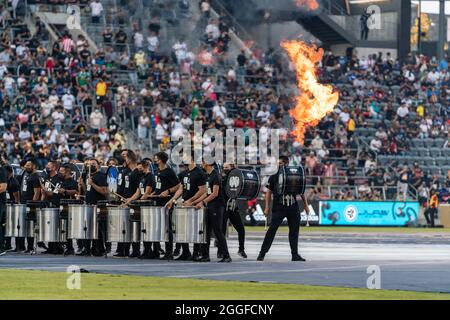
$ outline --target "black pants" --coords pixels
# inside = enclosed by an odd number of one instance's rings
[[[361,40],[366,40],[368,39],[369,29],[368,27],[362,27],[361,32]]]
[[[428,225],[431,225],[429,226],[434,227],[435,225],[435,218],[437,211],[437,209],[435,208],[428,208],[425,212],[424,214]]]
[[[173,233],[172,224],[172,220],[173,206],[169,211],[169,227],[168,225],[169,233],[169,241],[165,243],[165,254],[168,255],[172,255],[173,253]]]
[[[98,239],[92,241],[92,250],[97,254],[104,254],[106,250],[106,240],[107,224],[106,220],[103,219],[98,222],[98,231],[99,229],[98,235]]]
[[[214,231],[218,244],[218,252],[222,254],[224,258],[229,258],[229,253],[226,239],[222,230],[223,218],[223,212],[224,208],[219,206],[214,206],[207,209],[206,240],[206,244],[202,245],[202,257],[209,257],[210,246],[211,236],[211,232]]]
[[[245,241],[245,230],[244,225],[241,218],[238,210],[225,210],[224,212],[223,219],[223,223],[222,230],[224,235],[226,235],[227,224],[229,220],[238,233],[239,247],[239,251],[243,251],[245,249],[244,245]]]
[[[295,211],[273,211],[270,226],[267,232],[261,248],[261,254],[266,254],[269,250],[273,242],[276,233],[279,227],[285,218],[287,218],[289,229],[289,241],[292,255],[298,254],[298,242],[300,223],[300,214],[297,210]]]

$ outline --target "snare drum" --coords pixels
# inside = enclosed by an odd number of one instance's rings
[[[201,244],[206,243],[206,209],[197,209],[193,207],[176,207],[173,212],[173,225],[174,243],[188,243]]]
[[[6,220],[5,237],[27,237],[28,233],[27,232],[27,209],[26,204],[7,204],[6,209]]]
[[[132,231],[131,227],[131,213],[130,208],[114,207],[107,207],[107,242],[131,242]]]
[[[164,207],[149,206],[145,206],[140,208],[141,232],[141,237],[142,241],[147,242],[169,242],[169,217],[168,210]]]
[[[60,242],[61,237],[60,226],[60,212],[59,208],[42,208],[37,213],[37,242]]]
[[[256,171],[252,170],[238,169],[234,169],[228,174],[225,191],[228,197],[232,199],[246,200],[250,200],[254,199],[258,197],[261,185],[260,178]]]
[[[68,231],[67,238],[70,239],[94,240],[98,239],[97,213],[97,209],[95,205],[77,204],[70,204],[68,210]]]

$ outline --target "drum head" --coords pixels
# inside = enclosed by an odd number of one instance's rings
[[[278,175],[277,185],[276,189],[278,194],[282,195],[283,194],[288,194],[303,195],[305,192],[306,184],[306,180],[304,168],[301,166],[297,167],[284,167],[280,168]]]
[[[117,192],[118,180],[119,171],[117,167],[113,166],[109,166],[106,172],[108,188],[110,192]]]
[[[255,171],[247,170],[233,169],[228,175],[225,190],[226,193],[229,198],[234,199],[250,200],[255,198],[258,196],[260,188],[260,179],[258,175]]]

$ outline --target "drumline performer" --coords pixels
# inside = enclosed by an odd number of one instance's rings
[[[88,169],[85,173],[84,177],[80,177],[79,182],[80,188],[85,195],[85,202],[89,205],[97,205],[98,202],[102,200],[106,200],[108,193],[109,193],[107,183],[106,175],[100,171],[100,165],[98,159],[92,158],[87,161]],[[92,240],[92,251],[91,248],[91,240],[83,240],[83,250],[76,255],[85,256],[90,256],[92,253],[96,256],[102,256],[104,251],[103,244],[103,239],[105,234],[106,224],[99,224],[99,240]]]
[[[35,159],[28,159],[24,166],[24,172],[22,176],[21,183],[21,191],[20,200],[22,204],[27,204],[27,201],[39,201],[41,198],[41,186],[38,174],[36,168],[37,167]],[[33,252],[34,248],[34,237],[27,237],[27,247],[25,250],[25,238],[21,237],[16,237],[16,249],[13,251],[19,252],[24,251],[25,253],[29,253]]]
[[[128,169],[127,173],[123,177],[124,182],[123,193],[119,195],[126,199],[131,198],[139,189],[139,183],[141,178],[139,170],[137,168],[137,156],[132,150],[124,149],[121,153],[125,165]],[[129,257],[134,258],[140,256],[140,243],[133,243],[132,246],[133,251],[130,256],[130,243],[118,243],[118,252],[113,256],[118,257]]]
[[[180,181],[182,185],[177,191],[170,201],[166,205],[167,208],[171,209],[180,196],[183,200],[183,206],[187,206],[194,207],[201,202],[201,198],[206,192],[206,174],[196,165],[193,157],[192,156],[187,170],[180,175]],[[199,261],[201,260],[200,253],[201,248],[199,244],[194,244],[194,250],[192,255],[189,248],[189,244],[183,242],[182,247],[182,253],[176,260],[184,261],[188,260]]]
[[[164,152],[160,152],[154,155],[154,163],[158,166],[154,176],[154,191],[150,196],[159,196],[155,198],[156,206],[162,207],[166,206],[167,207],[173,196],[178,190],[183,188],[174,170],[167,165],[168,159],[168,155]],[[161,260],[173,260],[173,241],[172,218],[172,205],[169,209],[169,241],[165,243],[165,253]]]
[[[59,190],[62,184],[62,181],[58,173],[59,169],[59,164],[56,160],[52,160],[47,163],[46,167],[47,177],[44,181],[44,179],[40,179],[42,192],[41,193],[41,200],[50,202],[52,206],[59,208],[60,204],[60,195]],[[41,253],[46,254],[63,254],[64,250],[61,243],[48,242],[48,249]]]
[[[220,175],[214,168],[214,164],[208,164],[203,160],[202,166],[207,175],[206,180],[206,193],[201,196],[196,206],[197,210],[206,207],[207,211],[206,222],[206,244],[203,243],[201,252],[202,256],[200,260],[202,262],[210,262],[210,258],[209,253],[210,249],[211,231],[213,230],[218,242],[218,251],[222,258],[219,262],[221,263],[225,262],[228,263],[232,261],[229,253],[226,239],[222,229],[224,207],[225,203],[222,192],[222,183]]]
[[[17,204],[20,202],[20,187],[19,183],[16,178],[15,176],[14,178],[13,168],[9,165],[7,165],[3,168],[5,168],[7,175],[7,200],[12,203]],[[8,251],[12,249],[11,241],[11,237],[4,237],[4,251]]]
[[[72,175],[72,168],[67,164],[65,164],[60,167],[59,171],[59,175],[61,180],[61,185],[59,191],[60,199],[74,199],[77,194],[78,190],[77,182],[75,180]],[[64,255],[72,255],[75,253],[74,251],[72,239],[67,239],[65,244],[65,248]]]
[[[138,200],[138,199],[143,200],[149,199],[150,195],[153,193],[154,187],[154,179],[153,175],[150,170],[150,163],[148,159],[144,159],[137,164],[137,168],[140,172],[141,178],[139,185],[139,187],[136,192],[132,197],[127,199],[124,204],[125,206],[129,206],[132,202]],[[141,259],[159,259],[160,255],[160,244],[157,242],[154,243],[150,242],[143,242],[144,249],[143,253],[138,257]],[[154,247],[152,252],[152,243]]]
[[[269,228],[266,234],[259,254],[257,258],[258,261],[263,261],[272,244],[277,230],[285,218],[287,218],[289,229],[289,240],[292,257],[292,261],[306,261],[298,253],[298,242],[300,223],[300,212],[296,196],[292,194],[277,194],[276,186],[278,178],[278,174],[270,176],[267,187],[267,192],[265,196],[265,206],[264,213],[267,219],[269,215],[270,209],[270,204],[273,194],[272,217]],[[281,156],[279,159],[279,166],[282,167],[288,166],[289,162],[289,158],[285,156]],[[307,214],[309,215],[309,208],[307,200],[305,196],[301,195],[302,200]]]
[[[226,184],[228,175],[235,167],[234,165],[226,162],[223,166],[222,180],[222,184],[221,191],[224,198],[225,206],[223,217],[222,231],[226,236],[226,230],[228,226],[228,219],[238,234],[238,238],[239,246],[238,255],[243,258],[247,258],[247,255],[245,251],[245,230],[244,225],[240,216],[237,204],[237,200],[228,197],[225,191]],[[223,258],[219,253],[219,258]]]

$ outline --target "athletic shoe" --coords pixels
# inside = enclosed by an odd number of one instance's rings
[[[200,261],[201,262],[210,262],[211,261],[209,257],[202,257]]]
[[[177,259],[174,260],[179,261],[188,261],[192,260],[192,255],[190,254],[184,254],[180,255]]]
[[[231,257],[226,257],[221,260],[217,262],[219,263],[228,263],[232,262],[232,261]]]
[[[159,259],[161,260],[165,260],[169,261],[174,260],[174,256],[170,254],[165,254],[164,256]]]
[[[241,257],[246,259],[247,257],[247,255],[244,250],[240,250],[238,253],[239,257],[240,255]]]
[[[257,261],[264,261],[265,255],[266,254],[259,253],[258,258],[257,256]]]
[[[298,254],[294,254],[293,256],[292,254],[292,261],[307,261],[299,255]]]
[[[139,252],[132,252],[132,254],[128,257],[133,258],[137,258],[141,255],[140,254]]]
[[[0,252],[0,256],[2,256],[6,254],[6,251],[1,249]]]
[[[76,254],[75,253],[74,249],[66,249],[64,253],[64,256],[72,255]]]

